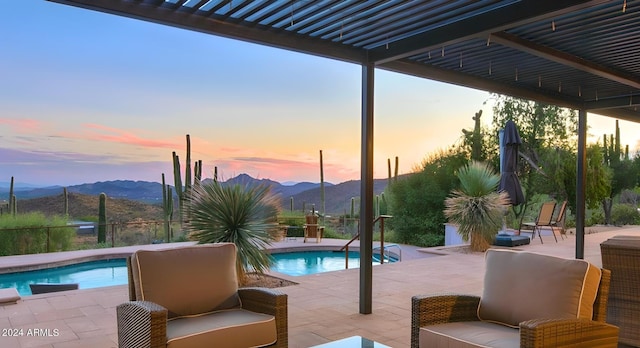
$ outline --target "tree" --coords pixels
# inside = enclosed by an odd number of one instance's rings
[[[489,248],[496,233],[500,228],[503,212],[510,203],[507,192],[498,192],[497,188],[501,178],[485,163],[474,161],[460,169],[457,176],[460,181],[460,188],[452,191],[450,196],[445,201],[446,208],[444,212],[450,222],[458,224],[458,232],[464,241],[470,241],[470,247],[472,251],[484,252]]]
[[[204,182],[193,186],[191,194],[188,198],[188,209],[192,217],[186,225],[186,230],[191,233],[191,237],[201,243],[207,243],[230,242],[236,245],[238,252],[237,263],[238,278],[241,283],[246,282],[246,274],[251,270],[262,274],[269,269],[272,261],[269,254],[265,252],[266,247],[272,242],[273,238],[269,232],[277,227],[277,218],[279,199],[270,193],[270,187],[266,185],[226,185],[215,180]]]
[[[621,148],[619,123],[616,119],[615,139],[612,133],[607,146],[607,137],[603,135],[603,161],[606,166],[611,169],[611,173],[610,178],[611,182],[609,195],[602,198],[602,204],[606,225],[612,224],[611,215],[613,201],[613,197],[620,193],[625,189],[630,189],[634,187],[636,183],[636,176],[632,175],[634,166],[633,162],[628,158],[628,150],[624,155]]]
[[[468,162],[468,155],[460,148],[451,148],[433,154],[424,159],[419,167],[414,168],[414,173],[398,179],[389,186],[386,193],[389,213],[394,217],[388,221],[389,227],[395,231],[401,243],[424,246],[433,246],[442,245],[444,241],[444,234],[443,225],[446,221],[444,214],[444,200],[452,189],[457,186],[457,179],[454,172]]]

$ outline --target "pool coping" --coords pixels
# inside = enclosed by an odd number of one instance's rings
[[[65,266],[85,262],[122,258],[126,258],[138,250],[155,250],[172,248],[195,244],[195,242],[183,242],[181,243],[157,244],[122,247],[70,251],[35,254],[4,256],[0,258],[0,274],[37,270]]]

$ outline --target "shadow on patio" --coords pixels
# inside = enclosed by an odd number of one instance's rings
[[[432,248],[428,251],[440,253],[442,256],[421,258],[418,250],[407,251],[402,262],[373,267],[373,315],[359,315],[359,269],[352,269],[297,277],[279,276],[296,281],[298,285],[278,289],[289,295],[289,346],[294,348],[312,346],[355,335],[359,335],[393,347],[410,347],[411,296],[419,294],[445,292],[480,294],[484,271],[483,253],[461,253],[443,248]],[[127,287],[123,285],[110,287],[28,296],[16,304],[0,306],[0,326],[3,330],[0,347],[40,347],[55,348],[88,347],[96,348],[117,346],[117,335],[115,309],[117,305],[128,300]],[[585,229],[585,259],[601,267],[600,243],[615,235],[640,235],[640,226],[619,228],[612,227],[597,233],[589,233],[591,229]],[[568,239],[556,243],[551,239],[542,244],[535,241],[518,249],[569,258],[575,257],[575,237],[569,234]],[[278,243],[277,247],[292,248],[303,243],[289,242]],[[19,336],[9,337],[5,335],[11,331]]]

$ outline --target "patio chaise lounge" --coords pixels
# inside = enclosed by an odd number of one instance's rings
[[[139,250],[128,259],[130,301],[117,306],[118,339],[120,348],[139,347],[155,348],[160,347],[174,348],[195,347],[288,347],[287,295],[271,289],[255,288],[238,288],[236,269],[236,248],[234,244],[220,243],[151,251]]]
[[[617,347],[619,328],[605,323],[611,272],[596,267],[583,260],[572,260],[525,252],[491,249],[486,252],[486,270],[482,296],[457,295],[413,296],[412,304],[411,347],[607,347]]]

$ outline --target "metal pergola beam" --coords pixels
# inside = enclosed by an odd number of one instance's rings
[[[378,64],[405,58],[418,54],[427,52],[434,48],[438,48],[443,45],[450,45],[476,37],[502,31],[512,27],[537,21],[546,18],[562,15],[583,8],[605,2],[601,0],[594,1],[568,0],[547,1],[531,0],[523,0],[494,10],[474,15],[466,19],[453,22],[425,32],[420,33],[404,39],[389,43],[383,47],[374,48],[370,50],[370,60]]]
[[[308,54],[360,64],[365,63],[367,59],[366,52],[349,46],[320,39],[303,36],[283,30],[275,30],[269,27],[262,27],[258,24],[252,23],[225,21],[217,18],[212,14],[206,16],[204,11],[195,11],[141,2],[133,2],[125,0],[47,0],[54,2],[87,9],[155,23],[244,41]]]
[[[579,98],[571,98],[565,95],[550,93],[543,89],[524,89],[524,88],[459,72],[428,65],[418,65],[406,60],[385,63],[377,68],[414,76],[480,90],[490,91],[496,93],[527,99],[574,109],[582,109],[583,103]]]
[[[491,42],[497,43],[511,48],[567,66],[601,77],[627,85],[634,88],[640,88],[640,79],[637,77],[627,72],[621,72],[595,63],[567,53],[542,45],[523,39],[515,35],[504,32],[491,33]]]

